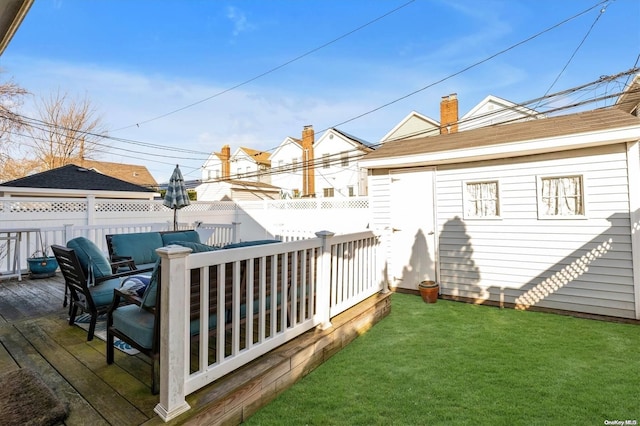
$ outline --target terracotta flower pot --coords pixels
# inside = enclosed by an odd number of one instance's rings
[[[438,298],[439,290],[439,284],[433,281],[423,281],[418,285],[420,293],[422,298],[425,303],[436,303]]]

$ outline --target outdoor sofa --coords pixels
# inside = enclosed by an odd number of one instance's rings
[[[114,337],[121,339],[152,359],[152,393],[158,393],[159,389],[158,367],[159,359],[160,288],[160,261],[156,261],[152,272],[140,278],[147,284],[142,290],[128,291],[126,281],[121,288],[115,289],[113,302],[108,312],[107,323],[107,363],[111,365],[114,361]],[[232,263],[225,264],[225,292],[224,311],[221,316],[217,311],[218,305],[217,293],[218,283],[217,266],[212,266],[209,275],[209,306],[208,325],[210,334],[221,325],[229,327],[233,314],[233,291],[240,291],[240,316],[244,322],[246,315],[247,285],[241,285],[239,290],[234,290],[232,275]],[[199,268],[190,271],[190,335],[195,339],[200,334],[200,287],[201,278]],[[174,240],[171,244],[180,245],[192,249],[193,253],[246,247],[265,244],[280,243],[280,240],[264,240],[248,241],[230,244],[221,248],[209,246],[196,242]],[[276,286],[278,294],[278,307],[281,301],[282,286],[289,285],[280,278]],[[270,306],[272,285],[266,285],[266,305]],[[259,293],[259,279],[256,274],[253,285],[254,295]],[[266,259],[268,272],[272,267],[272,259]],[[257,298],[252,309],[254,313],[258,312]],[[277,261],[277,269],[281,271],[281,262]],[[256,267],[259,260],[255,259]]]

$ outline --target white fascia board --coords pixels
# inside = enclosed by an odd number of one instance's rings
[[[623,142],[640,140],[640,126],[632,126],[624,128],[602,131],[582,133],[560,137],[556,137],[514,142],[455,150],[455,149],[436,152],[369,160],[364,159],[360,160],[359,165],[368,169],[411,166],[418,165],[437,165],[477,161],[536,154],[607,145]]]
[[[0,187],[0,191],[9,194],[8,196],[35,197],[49,198],[50,197],[60,197],[83,198],[89,196],[93,196],[97,198],[124,199],[152,199],[161,195],[155,192],[138,192],[116,191],[94,191],[66,189],[46,188],[4,187]]]

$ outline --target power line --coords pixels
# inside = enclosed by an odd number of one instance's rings
[[[600,18],[604,13],[609,4],[608,4],[610,0],[606,0],[604,6],[600,10],[594,21],[586,33],[583,38],[570,57],[562,69],[556,77],[545,93],[545,96],[553,88],[573,59],[588,37],[593,29]]]
[[[288,173],[301,168],[303,169],[308,168],[320,169],[328,160],[329,164],[339,164],[344,153],[354,153],[355,155],[349,157],[350,160],[356,160],[367,154],[358,149],[354,149],[333,154],[326,157],[315,158],[306,162],[302,162],[294,164],[289,164],[277,167],[273,167],[269,170],[242,174],[242,179],[253,178],[260,178],[266,176]],[[548,94],[538,98],[515,105],[512,108],[522,107],[545,99],[548,100],[558,97],[564,97],[569,94],[579,91],[592,86],[596,86],[614,81],[622,77],[640,72],[640,68],[635,67],[629,70],[612,76],[604,77],[592,82],[568,89],[563,90],[550,95]],[[572,103],[547,110],[545,114],[561,112],[583,106],[592,103],[615,98],[620,96],[624,91],[612,93],[578,102]],[[484,119],[491,115],[503,112],[502,110],[494,110],[492,113],[476,116],[464,121],[459,121],[458,124],[463,122],[470,123],[476,120]],[[403,135],[402,139],[412,138],[434,132],[434,129],[430,129],[422,132],[415,132],[409,135]],[[513,119],[490,125],[490,126],[503,125],[522,120],[522,116]],[[207,183],[224,181],[226,179],[207,179],[202,182]],[[396,139],[387,141],[370,146],[372,148],[376,148],[387,142],[395,141],[400,139]],[[236,174],[231,179],[238,180],[239,178]]]
[[[321,132],[349,123],[383,109],[410,97],[435,86],[478,66],[518,47],[577,18],[589,12],[599,6],[611,0],[603,0],[588,8],[580,12],[533,35],[491,55],[460,70],[429,84],[377,107],[334,125],[328,128],[321,130]],[[279,146],[263,151],[268,152],[277,149]]]
[[[414,2],[416,0],[411,0],[352,30],[345,33],[334,39],[308,51],[269,70],[261,73],[251,78],[233,86],[216,93],[208,97],[161,115],[133,124],[114,130],[117,131],[152,122],[200,104],[229,92],[252,82],[287,66],[326,47],[339,41],[377,22]]]

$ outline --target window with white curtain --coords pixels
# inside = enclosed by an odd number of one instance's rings
[[[464,189],[465,218],[498,218],[500,215],[498,181],[483,181],[481,182],[464,182]]]
[[[583,176],[579,175],[573,176],[545,177],[539,178],[538,203],[538,211],[539,217],[568,218],[579,216],[584,216],[585,212],[584,205]]]

